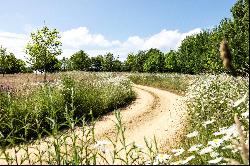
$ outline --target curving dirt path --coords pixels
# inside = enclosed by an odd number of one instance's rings
[[[187,114],[185,106],[182,101],[182,97],[167,91],[162,90],[150,87],[138,85],[132,86],[137,94],[136,100],[129,106],[125,108],[121,109],[122,124],[126,128],[125,132],[125,136],[127,143],[135,142],[135,144],[145,147],[144,136],[148,140],[152,140],[154,136],[156,137],[160,151],[165,151],[174,146],[178,143],[179,139],[182,134],[183,129],[185,129],[186,124],[185,122]],[[114,113],[109,114],[104,116],[96,122],[95,127],[95,138],[98,140],[107,139],[108,136],[111,140],[115,138],[116,132],[115,123],[116,119]],[[30,151],[34,152],[34,146],[38,146],[45,151],[49,148],[46,144],[52,138],[45,138],[44,142],[43,142],[38,145],[30,145]],[[76,127],[74,132],[78,135],[83,135],[81,127]],[[14,149],[9,149],[10,154],[14,155]],[[7,164],[2,160],[0,159],[0,164]],[[15,156],[21,156],[20,151]]]
[[[128,143],[133,142],[145,148],[145,144],[144,137],[145,137],[149,140],[153,140],[154,135],[155,136],[159,144],[161,150],[167,150],[172,147],[176,145],[181,134],[186,125],[185,121],[187,114],[185,106],[182,101],[182,97],[167,91],[162,90],[146,86],[138,85],[134,85],[134,89],[137,94],[137,98],[132,105],[126,108],[121,110],[122,124],[126,127],[125,136]],[[105,116],[96,123],[95,134],[100,138],[110,137],[110,138],[115,136],[115,127],[114,125],[115,117],[113,114]]]

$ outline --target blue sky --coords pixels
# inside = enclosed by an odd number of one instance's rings
[[[231,17],[230,9],[237,0],[69,0],[44,0],[40,1],[36,0],[9,0],[7,1],[1,1],[0,20],[0,45],[7,47],[9,51],[14,52],[17,56],[21,58],[25,56],[23,50],[20,50],[29,39],[29,33],[42,26],[44,19],[49,27],[56,28],[62,33],[62,37],[64,53],[63,56],[68,56],[79,49],[85,50],[92,56],[110,51],[124,59],[129,52],[135,52],[141,49],[147,49],[154,46],[164,51],[171,49],[175,49],[184,37],[192,33],[197,33],[202,29],[209,28],[219,24],[222,18],[227,17]]]

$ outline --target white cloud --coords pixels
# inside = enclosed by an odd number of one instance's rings
[[[173,48],[175,47],[177,42],[181,39],[181,33],[178,32],[178,30],[171,31],[171,30],[168,31],[164,29],[159,33],[154,35],[147,40],[145,42],[143,48],[145,49],[149,49],[153,47],[155,48],[162,49],[168,49]]]
[[[119,44],[119,41],[108,41],[103,35],[99,34],[91,34],[87,28],[85,27],[78,27],[80,28],[73,29],[63,32],[62,33],[62,42],[65,46],[66,47],[76,48],[96,46],[94,47],[108,47],[110,46]]]
[[[128,53],[132,52],[136,52],[140,50],[146,50],[152,48],[157,48],[165,52],[171,49],[176,49],[180,46],[181,42],[186,36],[199,33],[202,29],[198,28],[182,33],[177,30],[168,30],[164,29],[158,33],[148,37],[144,38],[137,36],[130,36],[126,41],[114,40],[109,40],[105,38],[102,34],[94,34],[89,31],[86,27],[79,27],[72,29],[68,30],[61,33],[61,39],[63,47],[63,53],[59,58],[65,57],[69,57],[75,52],[81,49],[86,51],[90,56],[102,55],[108,52],[113,53],[116,57],[118,54],[121,60],[125,60]],[[21,34],[6,32],[0,32],[0,45],[2,45],[8,49],[8,51],[13,52],[18,58],[25,59],[24,57],[27,57],[24,52],[25,45],[26,45],[29,39],[28,31],[35,28],[30,25],[26,25],[25,29],[27,34]]]
[[[7,48],[7,51],[10,52],[14,53],[17,58],[25,60],[25,57],[27,57],[24,50],[27,40],[28,42],[28,38],[25,34],[21,34],[6,32],[1,32],[0,30],[0,45],[1,45],[5,48]]]

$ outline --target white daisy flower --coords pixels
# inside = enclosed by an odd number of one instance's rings
[[[198,134],[198,131],[195,131],[186,135],[189,139],[190,138],[198,136],[199,132]]]
[[[213,133],[213,135],[218,136],[218,135],[222,135],[226,134],[227,130],[227,128],[225,127],[221,128],[219,128],[219,131]]]
[[[207,153],[211,153],[213,150],[212,146],[209,146],[205,148],[200,151],[199,154],[202,155]]]
[[[199,149],[199,147],[204,146],[202,144],[199,144],[191,146],[189,150],[188,149],[189,152],[198,151]]]
[[[213,123],[214,122],[216,121],[213,119],[211,120],[205,121],[202,125],[205,127],[208,125]]]
[[[188,158],[184,160],[183,159],[182,164],[186,164],[187,163],[191,160],[195,158],[195,156],[193,155],[188,157],[186,157]]]
[[[219,156],[219,153],[213,151],[213,152],[210,153],[210,155],[213,159],[214,158]]]
[[[175,153],[174,156],[178,156],[182,154],[185,150],[182,148],[178,149],[172,149],[172,152]]]
[[[249,111],[247,111],[241,114],[244,118],[248,118],[249,116]]]
[[[222,139],[227,141],[228,140],[232,140],[230,139],[235,138],[239,136],[239,132],[238,132],[236,124],[233,124],[233,125],[229,127],[229,128],[225,130],[225,135],[226,136],[222,137]]]
[[[171,155],[163,154],[158,154],[155,159],[161,163],[165,161],[170,159],[171,157]]]
[[[233,105],[233,107],[236,107],[246,100],[248,93],[246,93],[242,98],[236,101]]]
[[[231,149],[235,148],[231,145],[227,145],[222,148],[223,149]]]
[[[232,152],[235,153],[239,151],[238,149],[233,149]]]
[[[209,145],[211,145],[213,147],[218,147],[225,141],[222,139],[214,139],[213,141],[209,141],[208,144]]]

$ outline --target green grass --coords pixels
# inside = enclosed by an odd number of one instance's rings
[[[160,74],[152,73],[154,74],[148,73],[141,73],[133,74],[134,73],[128,75],[128,76],[131,80],[133,83],[148,86],[150,86],[158,88],[172,92],[180,95],[184,95],[187,88],[189,82],[194,76],[186,74],[176,74],[178,73],[168,74],[169,73]]]
[[[43,84],[44,83],[40,83],[34,88],[25,90],[22,95],[12,95],[8,92],[2,91],[0,94],[0,116],[1,114],[0,123],[0,146],[14,145],[19,142],[26,142],[31,139],[37,138],[40,135],[44,135],[53,130],[55,124],[60,128],[65,128],[69,124],[65,124],[66,118],[70,113],[74,119],[85,117],[85,120],[91,120],[91,118],[96,118],[110,111],[112,111],[129,103],[135,98],[135,94],[132,90],[132,88],[128,79],[124,77],[113,77],[109,74],[105,73],[95,74],[89,74],[77,72],[75,73],[69,73],[63,76],[55,82]]]
[[[171,160],[162,162],[166,164],[182,164],[186,163],[195,165],[199,164],[204,165],[212,163],[219,164],[230,162],[240,163],[244,163],[241,153],[243,151],[236,148],[242,148],[245,143],[248,147],[249,136],[248,125],[249,119],[248,115],[249,105],[249,99],[248,95],[249,91],[249,78],[239,77],[236,78],[226,74],[214,75],[199,75],[191,76],[187,75],[161,74],[131,74],[130,77],[133,82],[139,84],[156,87],[172,91],[178,94],[185,94],[185,100],[182,102],[186,102],[189,116],[188,117],[188,127],[179,147],[175,147],[178,152],[175,157],[175,152],[166,152],[166,155],[170,155],[172,156]],[[243,134],[239,134],[234,119],[236,113],[244,129]],[[218,135],[218,131],[222,131],[225,130],[228,134],[222,134]],[[245,140],[244,144],[239,142],[242,136]],[[211,151],[203,154],[201,152],[203,148],[203,151]],[[233,142],[238,142],[238,145],[233,145]],[[249,150],[245,155],[249,157]],[[219,141],[217,145],[215,141]]]
[[[37,125],[36,119],[44,116],[43,111],[48,117],[43,121],[51,131],[47,133],[54,139],[46,144],[52,149],[42,153],[40,148],[37,148],[38,153],[36,161],[33,161],[34,157],[29,153],[28,144],[17,144],[16,152],[12,153],[3,147],[0,154],[8,164],[13,164],[27,162],[33,164],[97,164],[101,163],[108,164],[136,164],[140,165],[149,164],[192,164],[196,165],[219,164],[248,164],[249,160],[249,120],[248,112],[249,108],[249,78],[239,77],[236,78],[225,74],[215,75],[200,75],[192,76],[188,75],[166,74],[125,74],[135,83],[162,88],[168,90],[184,95],[184,102],[186,102],[188,111],[188,127],[179,146],[172,150],[164,153],[159,151],[156,141],[151,142],[144,138],[147,143],[147,148],[141,148],[137,145],[129,144],[124,136],[125,128],[122,124],[119,111],[115,111],[116,118],[116,137],[103,140],[95,140],[94,121],[89,121],[92,123],[86,124],[86,118],[94,120],[92,117],[98,117],[101,110],[105,113],[110,110],[118,108],[118,105],[126,103],[126,99],[134,95],[131,90],[131,86],[128,80],[113,73],[103,74],[75,73],[71,73],[71,78],[65,77],[61,84],[55,85],[42,85],[41,89],[30,94],[33,97],[26,98],[27,102],[31,100],[33,104],[37,106],[37,113],[30,111],[25,117],[22,112],[16,115],[12,109],[16,100],[11,101],[8,94],[2,94],[1,101],[1,107],[8,108],[9,115],[13,115],[22,117],[19,126],[24,125],[23,132],[25,134],[29,128],[26,124]],[[13,155],[23,148],[26,156],[20,162],[15,155]],[[77,134],[74,127],[81,120],[83,136]],[[60,134],[59,130],[61,126],[68,126],[70,130],[68,134]],[[18,102],[20,108],[29,108],[23,100]],[[123,145],[121,149],[117,149],[117,142]],[[61,116],[65,123],[57,123]],[[33,123],[27,121],[32,118],[36,121]],[[67,143],[67,139],[73,140],[71,144]],[[37,145],[42,137],[38,136]],[[84,112],[85,108],[89,108],[89,112]],[[63,112],[56,111],[63,107]],[[79,114],[85,115],[84,118],[80,118]],[[4,138],[9,141],[14,139]],[[6,123],[12,119],[6,119]],[[13,121],[9,124],[14,126]],[[235,115],[237,113],[238,121]]]

